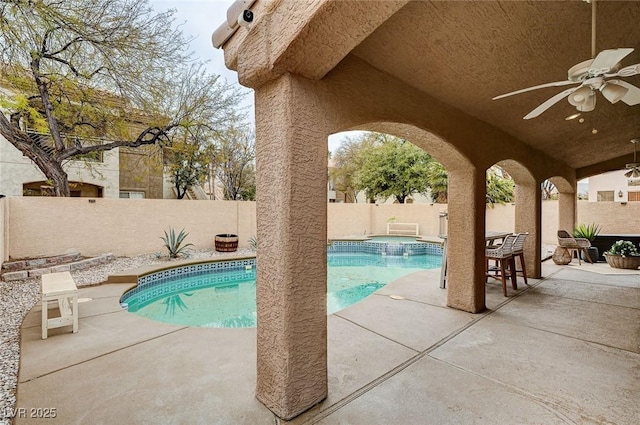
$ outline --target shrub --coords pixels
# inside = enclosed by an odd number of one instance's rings
[[[165,229],[164,233],[164,237],[159,237],[164,241],[164,245],[169,252],[169,258],[176,258],[180,255],[188,256],[188,247],[194,245],[190,243],[182,245],[188,235],[183,228],[177,236],[176,235],[174,229],[170,228],[168,233]]]
[[[592,243],[601,230],[600,226],[593,223],[590,224],[579,224],[574,230],[572,235],[576,238],[586,238]]]
[[[255,235],[248,240],[248,243],[250,247],[253,251],[256,251],[258,246],[257,238]]]
[[[638,250],[634,244],[630,241],[620,240],[615,242],[609,250],[605,252],[605,254],[620,255],[624,257],[631,256],[639,255]]]

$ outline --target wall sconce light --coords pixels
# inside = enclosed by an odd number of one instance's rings
[[[622,198],[623,196],[623,192],[620,190],[619,189],[618,196],[618,197]]]

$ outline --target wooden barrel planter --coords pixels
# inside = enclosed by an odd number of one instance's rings
[[[238,236],[234,234],[217,234],[215,237],[215,250],[219,252],[233,252],[237,250],[238,246]]]

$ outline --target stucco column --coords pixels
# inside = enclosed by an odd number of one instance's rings
[[[558,230],[565,230],[571,233],[575,227],[576,217],[576,211],[577,201],[575,193],[559,192],[558,201]]]
[[[327,178],[327,133],[322,123],[324,114],[318,108],[318,102],[310,83],[287,74],[256,89],[257,217],[258,250],[257,255],[257,398],[280,418],[291,419],[327,397],[327,342],[326,291]]]
[[[486,206],[485,201],[486,181],[484,168],[480,172],[471,167],[466,169],[456,170],[449,170],[448,203],[448,237],[447,306],[474,313],[480,312],[485,309],[485,265],[484,260],[485,238],[485,220]]]
[[[541,190],[541,186],[534,181],[529,184],[522,184],[518,183],[515,188],[515,230],[517,233],[524,232],[528,232],[524,250],[526,267],[528,277],[537,278],[541,277]]]

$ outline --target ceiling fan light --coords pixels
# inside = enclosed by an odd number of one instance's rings
[[[623,98],[628,92],[628,88],[615,84],[609,83],[602,86],[600,90],[604,97],[608,100],[613,104],[614,104]]]
[[[596,97],[593,95],[589,95],[591,96],[586,97],[584,102],[576,106],[577,110],[581,112],[589,112],[594,110],[595,109],[596,101]]]
[[[591,88],[588,86],[583,86],[578,89],[571,94],[568,98],[569,103],[574,106],[578,107],[584,103],[587,102],[590,97],[592,97]]]
[[[631,178],[635,179],[640,177],[640,169],[636,167],[634,167],[624,174],[626,178]]]

